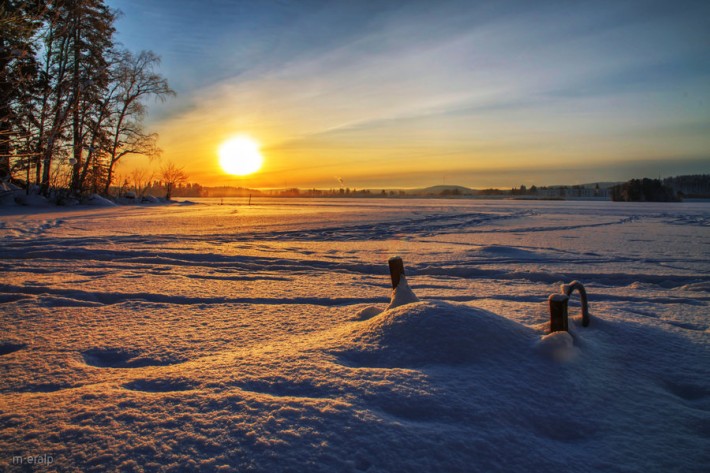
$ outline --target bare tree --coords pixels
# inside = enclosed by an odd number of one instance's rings
[[[155,67],[159,65],[161,59],[151,51],[143,51],[136,56],[128,51],[121,51],[117,56],[115,71],[118,88],[116,94],[113,126],[111,132],[112,140],[108,152],[106,193],[111,183],[113,170],[117,162],[124,156],[131,154],[142,154],[152,158],[160,155],[160,149],[156,146],[157,134],[146,134],[143,129],[142,120],[146,112],[146,108],[143,100],[151,96],[163,101],[169,96],[175,95],[174,91],[170,88],[166,79],[154,71]]]
[[[146,191],[151,184],[155,176],[154,173],[148,171],[142,168],[137,168],[132,170],[131,175],[131,179],[133,186],[134,191],[137,197],[144,197]]]
[[[166,199],[170,200],[174,189],[177,185],[187,181],[188,175],[184,172],[183,168],[177,167],[173,162],[168,162],[161,170],[161,176],[166,192]]]

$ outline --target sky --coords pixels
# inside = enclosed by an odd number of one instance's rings
[[[350,188],[388,188],[456,184],[474,188],[587,183],[710,172],[710,1],[511,1],[441,0],[435,1],[207,0],[110,0],[106,3],[122,12],[115,38],[131,51],[150,49],[162,57],[161,71],[178,95],[164,103],[151,103],[145,128],[160,134],[161,162],[171,161],[185,168],[191,181],[211,186],[338,188],[341,180]],[[260,143],[265,165],[259,173],[244,177],[226,175],[219,166],[217,151],[222,142],[236,135],[248,135]],[[140,157],[129,157],[119,171],[158,165]]]

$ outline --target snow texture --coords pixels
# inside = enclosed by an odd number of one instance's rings
[[[198,199],[186,204],[108,207],[81,205],[69,208],[5,206],[0,214],[0,471],[71,471],[394,472],[705,472],[710,461],[710,348],[708,310],[710,303],[710,203],[659,204],[453,200],[282,200]],[[584,284],[589,297],[591,324],[582,328],[578,294],[569,296],[569,332],[549,333],[548,297],[575,279]],[[408,275],[390,295],[387,259],[401,254]],[[53,463],[35,467],[13,463],[13,457],[51,456]]]
[[[405,275],[401,275],[400,280],[396,288],[392,292],[391,301],[387,309],[391,309],[408,304],[419,302],[418,298],[411,289],[407,283]]]

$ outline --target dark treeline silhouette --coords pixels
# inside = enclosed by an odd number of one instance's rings
[[[622,184],[612,187],[612,200],[616,201],[637,202],[672,202],[681,200],[671,188],[664,185],[660,179],[654,179],[644,178],[642,179],[633,179]]]
[[[644,179],[634,179],[623,184],[601,183],[583,185],[535,186],[528,187],[524,185],[507,189],[489,188],[476,190],[460,186],[435,186],[419,189],[369,189],[341,188],[319,189],[315,188],[257,189],[227,186],[213,187],[205,187],[197,183],[187,183],[187,174],[177,173],[179,179],[170,186],[165,183],[174,181],[174,173],[147,174],[147,171],[136,169],[113,188],[113,193],[122,196],[131,195],[140,198],[151,196],[167,196],[169,190],[173,197],[246,197],[251,196],[295,198],[473,198],[501,198],[551,200],[578,199],[604,200],[610,198],[621,201],[648,200],[675,201],[677,197],[710,197],[710,175],[670,177],[663,180],[663,185],[659,186],[660,180]],[[163,171],[172,169],[170,164]]]
[[[128,154],[140,154],[153,157],[159,154],[155,135],[144,131],[143,122],[148,98],[164,99],[174,94],[164,77],[155,72],[160,60],[153,52],[145,51],[135,54],[120,47],[113,39],[117,12],[109,8],[103,0],[56,0],[34,1],[4,0],[0,5],[0,178],[29,189],[31,184],[37,185],[43,195],[60,194],[77,198],[87,193],[109,193],[117,163]]]
[[[689,175],[673,177],[663,179],[663,184],[672,189],[682,198],[710,198],[710,175],[704,174],[706,175]]]

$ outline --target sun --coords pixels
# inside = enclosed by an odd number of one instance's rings
[[[263,163],[263,158],[260,152],[258,143],[249,137],[243,136],[239,136],[225,141],[219,148],[218,152],[220,164],[225,172],[230,174],[243,176],[255,173],[260,169]]]

